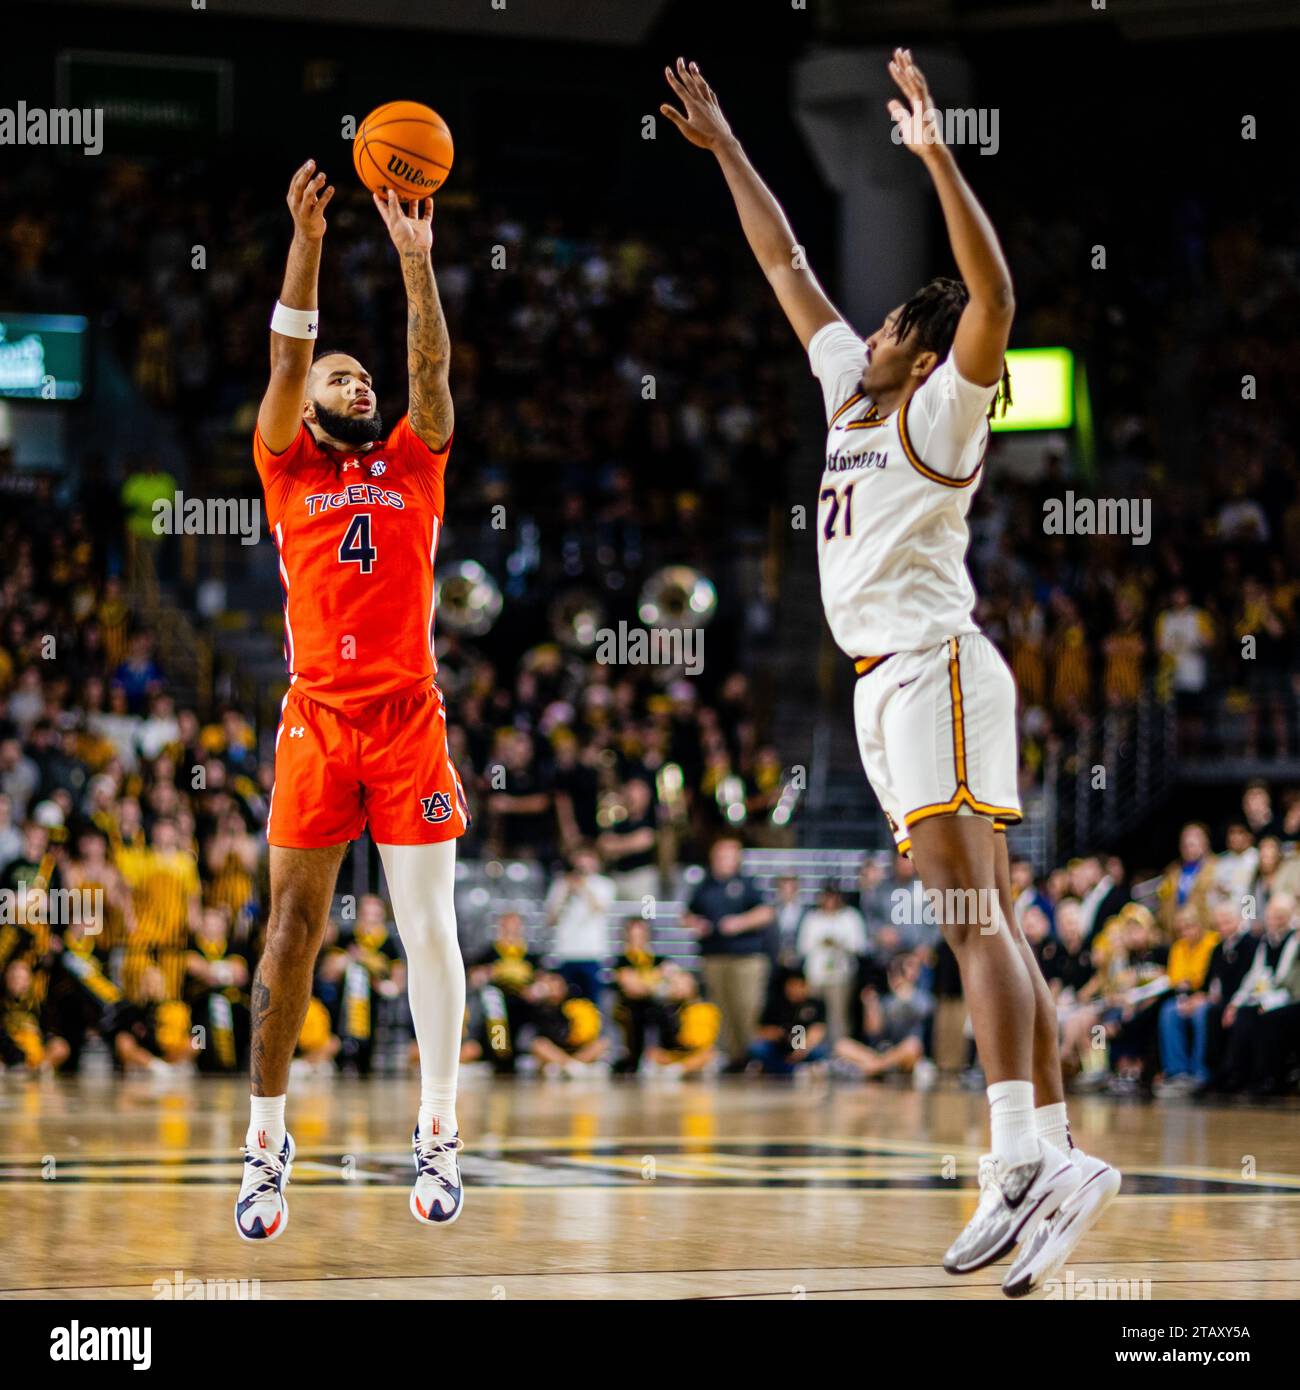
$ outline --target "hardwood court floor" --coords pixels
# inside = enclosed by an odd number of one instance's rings
[[[938,1267],[942,1252],[975,1205],[974,1166],[985,1139],[983,1095],[836,1084],[496,1081],[472,1075],[461,1083],[466,1205],[459,1223],[443,1230],[419,1226],[407,1209],[416,1084],[406,1080],[317,1080],[292,1087],[288,1113],[298,1152],[290,1193],[291,1222],[283,1237],[263,1248],[239,1243],[231,1223],[247,1104],[243,1081],[0,1080],[0,1298],[154,1298],[156,1282],[245,1280],[260,1298],[390,1298],[998,1299],[1002,1265],[956,1280]],[[1084,1280],[1150,1281],[1149,1298],[1294,1299],[1300,1295],[1300,1111],[1295,1105],[1192,1107],[1075,1098],[1071,1113],[1078,1140],[1122,1166],[1126,1188],[1063,1274],[1080,1298]]]

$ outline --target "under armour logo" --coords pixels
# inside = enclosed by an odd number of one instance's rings
[[[439,823],[449,818],[451,814],[451,806],[449,794],[444,792],[439,792],[431,796],[420,798],[423,818],[432,823]]]
[[[360,465],[358,461],[354,459],[348,459],[342,466],[342,471],[346,471],[349,469],[360,469]]]
[[[371,476],[376,477],[381,476],[386,470],[386,462],[382,460],[377,460],[371,463],[369,471]]]
[[[289,731],[291,738],[303,738],[305,735],[305,726],[298,726],[296,727],[291,727]]]

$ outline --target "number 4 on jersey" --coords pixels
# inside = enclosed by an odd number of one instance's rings
[[[338,557],[340,563],[358,563],[361,574],[368,574],[372,572],[377,551],[371,540],[371,513],[357,513],[352,518],[339,548]]]

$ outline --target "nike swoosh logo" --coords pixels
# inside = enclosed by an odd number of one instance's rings
[[[919,675],[906,682],[899,683],[899,688],[903,689],[919,680]]]

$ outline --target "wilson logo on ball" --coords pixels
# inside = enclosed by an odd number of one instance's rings
[[[389,159],[387,165],[387,171],[392,174],[398,179],[418,187],[436,188],[440,181],[428,177],[423,171],[411,165],[404,159],[394,153]]]

